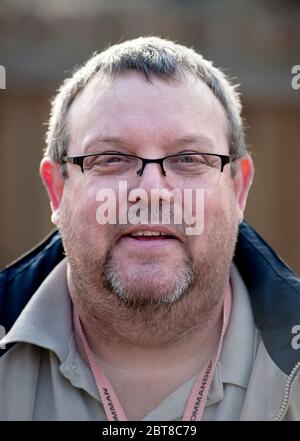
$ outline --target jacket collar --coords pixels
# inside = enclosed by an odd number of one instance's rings
[[[241,274],[249,292],[256,325],[260,331],[267,351],[274,362],[283,372],[289,375],[293,368],[300,360],[300,351],[293,348],[292,341],[294,337],[295,326],[300,325],[300,280],[285,263],[281,260],[264,240],[246,223],[242,223],[239,230],[239,234],[235,257],[235,262]]]

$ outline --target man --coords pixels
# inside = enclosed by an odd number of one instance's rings
[[[123,43],[94,56],[61,87],[52,105],[45,154],[39,171],[50,198],[53,223],[59,228],[47,240],[2,273],[0,323],[8,332],[1,342],[3,354],[0,360],[0,419],[5,420],[286,420],[300,419],[300,358],[294,335],[300,320],[299,281],[269,247],[242,219],[253,174],[253,165],[245,146],[240,101],[234,87],[219,70],[192,50],[152,36]],[[198,234],[186,234],[193,214],[203,227]],[[173,216],[169,223],[163,210],[168,204]],[[155,216],[158,211],[159,221],[145,220],[144,213]],[[174,220],[181,209],[184,213],[181,223]],[[126,184],[126,191],[120,191],[120,184]],[[153,190],[161,190],[155,200]]]

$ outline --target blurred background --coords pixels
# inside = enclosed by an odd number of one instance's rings
[[[95,50],[100,51],[110,44],[143,35],[158,35],[193,47],[238,81],[241,85],[244,107],[243,115],[247,122],[247,140],[255,162],[256,174],[245,217],[296,272],[300,273],[300,202],[298,197],[300,185],[300,91],[292,88],[292,66],[300,64],[300,1],[277,0],[109,0],[0,0],[0,64],[6,67],[6,90],[0,90],[0,201],[1,205],[0,236],[0,267],[4,267],[38,242],[54,228],[50,221],[50,210],[47,196],[39,179],[38,168],[44,146],[45,124],[48,118],[50,99],[63,79],[70,75],[74,66],[82,64]]]

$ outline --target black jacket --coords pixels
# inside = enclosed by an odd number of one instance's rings
[[[291,341],[294,336],[292,332],[295,325],[300,325],[300,280],[274,252],[266,243],[247,223],[243,222],[240,226],[236,251],[234,260],[246,285],[249,292],[256,325],[260,331],[267,350],[270,356],[280,369],[288,375],[296,363],[300,361],[300,351],[292,347]],[[8,332],[26,304],[46,277],[64,256],[60,233],[55,231],[36,247],[6,268],[0,274],[0,324]],[[9,347],[4,350],[0,350],[0,357]]]

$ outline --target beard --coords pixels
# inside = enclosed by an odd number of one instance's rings
[[[103,265],[100,272],[99,282],[103,284],[103,288],[116,296],[123,302],[126,307],[138,311],[150,307],[169,305],[178,302],[193,289],[197,281],[196,273],[193,267],[192,257],[186,258],[182,264],[173,273],[171,279],[165,270],[158,263],[154,269],[153,266],[150,271],[145,263],[145,268],[135,272],[127,272],[122,269],[117,259],[116,260],[110,251],[106,255]]]
[[[99,249],[99,242],[87,237],[86,231],[93,231],[91,221],[82,214],[80,226],[72,222],[75,216],[66,200],[59,227],[61,232],[64,248],[68,259],[69,273],[68,283],[71,297],[82,320],[86,321],[107,340],[112,339],[113,335],[126,336],[127,341],[132,341],[141,345],[172,344],[207,324],[216,312],[220,314],[220,306],[223,302],[223,295],[229,281],[229,272],[236,243],[238,226],[237,217],[233,216],[233,206],[222,211],[202,234],[206,237],[201,243],[201,249],[193,253],[188,243],[184,244],[185,257],[176,262],[171,273],[167,265],[156,263],[152,272],[140,270],[133,273],[124,270],[120,261],[115,258],[111,248],[118,226],[112,226],[111,235],[106,238],[107,247]]]

